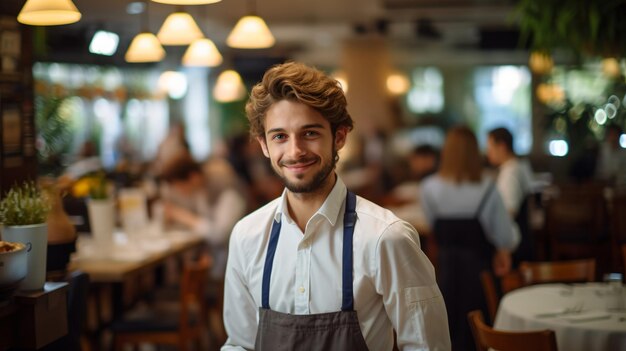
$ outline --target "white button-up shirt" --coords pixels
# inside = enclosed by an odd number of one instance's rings
[[[289,216],[286,193],[243,219],[235,227],[231,236],[225,286],[224,321],[229,338],[221,350],[254,349],[258,320],[258,309],[261,305],[261,292],[264,263],[273,220],[283,221],[271,276],[269,303],[272,310],[293,314],[313,314],[340,311],[342,302],[342,268],[343,218],[347,188],[338,177],[336,184],[323,204],[308,222],[303,233]],[[450,350],[450,345],[446,311],[443,299],[436,282],[433,266],[420,248],[418,234],[411,225],[399,219],[391,212],[358,196],[356,206],[357,220],[354,232],[353,245],[354,278],[353,283],[354,305],[363,335],[370,351],[391,350],[393,346],[393,328],[397,331],[398,344],[401,350]]]

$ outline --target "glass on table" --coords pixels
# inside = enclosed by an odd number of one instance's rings
[[[606,286],[605,293],[603,297],[605,301],[606,309],[614,311],[621,311],[626,310],[626,300],[624,294],[625,290],[623,286],[622,279],[623,277],[621,273],[608,273],[604,275],[603,280]]]

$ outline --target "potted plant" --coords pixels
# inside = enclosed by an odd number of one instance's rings
[[[14,185],[0,201],[0,221],[3,225],[2,238],[6,241],[23,243],[27,250],[27,275],[19,287],[24,290],[37,290],[42,289],[45,282],[46,274],[47,232],[48,227],[46,222],[50,208],[50,202],[46,193],[41,191],[33,181],[27,181]]]
[[[108,183],[105,176],[104,172],[98,172],[89,177],[89,198],[87,202],[88,213],[91,231],[92,235],[98,246],[104,249],[103,251],[108,251],[113,241],[113,232],[115,224],[115,204],[113,200],[109,195]]]

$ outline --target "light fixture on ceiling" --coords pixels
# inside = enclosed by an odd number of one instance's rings
[[[219,102],[232,102],[243,99],[245,95],[245,87],[239,74],[233,70],[225,70],[218,76],[213,93],[215,100]]]
[[[158,3],[174,5],[200,5],[216,3],[221,1],[223,0],[151,0]]]
[[[95,54],[107,56],[112,56],[116,51],[118,46],[119,40],[118,34],[111,32],[102,30],[98,30],[94,35],[90,43],[89,48],[89,52]]]
[[[204,35],[190,14],[180,10],[169,15],[164,22],[157,34],[157,37],[162,45],[190,45],[194,40],[199,39],[204,37]]]
[[[71,0],[27,0],[17,17],[18,22],[29,25],[44,26],[69,24],[74,23],[80,20],[81,14]]]
[[[156,36],[150,32],[143,32],[134,37],[125,55],[125,61],[135,63],[156,62],[161,61],[165,56],[165,51]]]
[[[249,0],[250,14],[243,17],[238,21],[226,40],[227,45],[234,48],[249,49],[269,48],[274,45],[275,40],[271,32],[263,19],[257,15],[254,6],[254,0]]]
[[[148,30],[148,9],[147,6],[142,19],[142,27],[143,29],[141,33],[134,37],[125,55],[125,61],[133,63],[138,63],[157,62],[162,60],[166,54],[164,49],[155,35]]]
[[[408,78],[403,73],[394,72],[387,77],[386,82],[387,90],[393,95],[402,95],[408,92],[410,86],[410,82]]]
[[[223,60],[222,56],[212,41],[207,38],[202,38],[194,41],[187,49],[183,57],[182,62],[184,66],[193,66],[214,67],[220,65]]]
[[[547,74],[551,72],[554,66],[554,62],[550,54],[545,52],[539,51],[533,51],[529,58],[529,66],[532,72],[541,75]]]

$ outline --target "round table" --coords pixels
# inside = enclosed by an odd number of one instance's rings
[[[601,351],[626,350],[626,311],[606,310],[609,288],[606,284],[596,283],[570,285],[560,284],[549,284],[529,286],[515,290],[505,295],[501,300],[494,325],[494,329],[506,331],[528,331],[550,329],[555,331],[558,349],[568,351]]]

